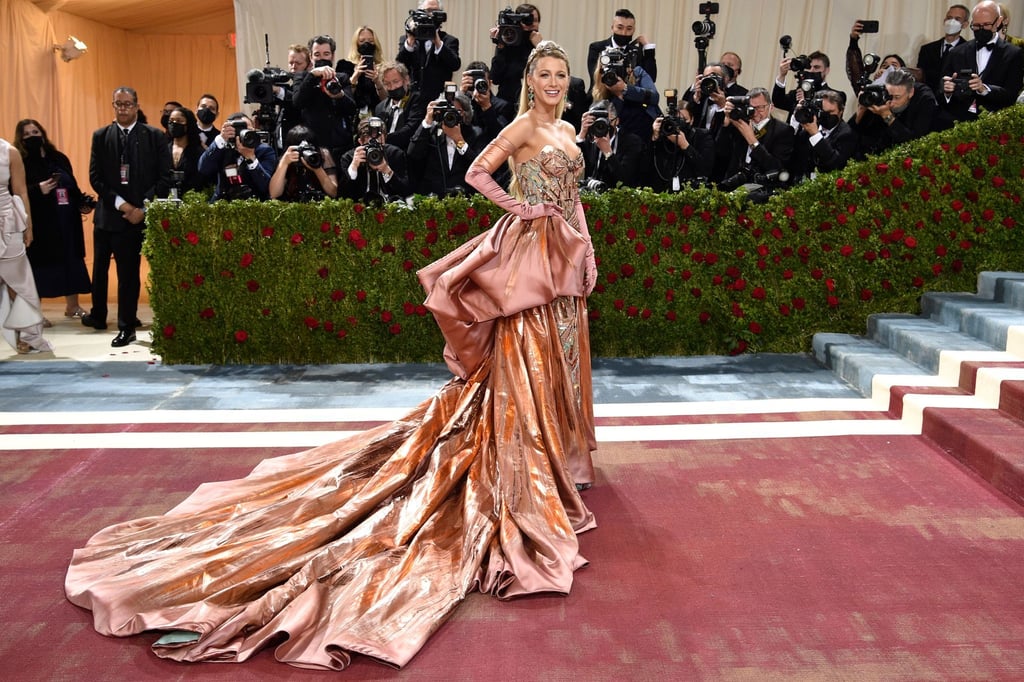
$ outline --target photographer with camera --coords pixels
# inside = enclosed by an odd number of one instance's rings
[[[649,187],[658,192],[679,192],[684,185],[705,186],[711,178],[715,161],[715,141],[708,130],[695,125],[699,105],[690,100],[677,103],[676,90],[665,90],[666,114],[654,121],[646,169],[642,169],[640,185]]]
[[[957,121],[976,119],[981,110],[996,111],[1013,105],[1024,80],[1024,51],[1001,37],[1006,20],[998,3],[985,0],[976,5],[971,13],[970,25],[974,38],[953,49],[949,54],[945,67],[946,74],[942,79],[941,105]]]
[[[814,178],[817,173],[840,169],[846,165],[857,147],[857,137],[848,123],[843,120],[845,94],[830,90],[821,90],[812,99],[805,99],[794,112],[794,119],[800,126],[795,135],[794,152],[790,167],[792,178],[796,182]]]
[[[404,26],[405,34],[401,40],[395,60],[406,66],[412,82],[412,89],[420,95],[418,102],[424,108],[441,94],[445,83],[451,81],[453,73],[461,68],[461,58],[459,54],[459,39],[440,29],[448,17],[439,0],[421,0],[417,9],[410,11]]]
[[[789,174],[789,164],[793,155],[794,131],[790,126],[773,117],[768,91],[763,88],[752,88],[746,96],[726,99],[726,117],[717,143],[726,145],[728,150],[728,163],[724,179],[718,185],[724,191],[731,191],[742,185],[759,185],[765,198],[772,191],[786,184]]]
[[[243,112],[235,112],[223,125],[220,133],[200,157],[199,170],[203,175],[217,178],[215,191],[210,201],[227,200],[238,200],[254,198],[264,200],[269,199],[269,183],[277,162],[277,154],[271,146],[268,133],[256,129],[251,118]]]
[[[874,154],[900,143],[919,138],[931,132],[949,127],[950,121],[947,115],[939,109],[935,96],[927,85],[916,82],[908,69],[898,69],[887,73],[884,85],[869,84],[859,93],[857,111],[849,123],[859,138],[855,156],[860,159],[869,154]]]
[[[460,89],[467,97],[471,98],[472,108],[472,120],[475,127],[480,129],[482,136],[480,140],[481,148],[497,137],[501,130],[516,117],[516,109],[512,103],[492,94],[492,83],[487,65],[482,60],[469,63],[467,70],[462,73]]]
[[[654,119],[662,114],[658,105],[660,96],[650,75],[640,65],[630,69],[626,54],[618,48],[608,48],[601,54],[594,75],[596,83],[593,89],[593,103],[608,99],[615,106],[620,122],[619,127],[622,131],[637,135],[642,141],[650,138]]]
[[[445,196],[475,193],[475,189],[465,181],[465,175],[470,165],[484,146],[480,129],[473,125],[473,112],[472,103],[467,94],[460,91],[454,83],[446,84],[443,96],[428,104],[426,115],[420,127],[413,136],[408,148],[408,158],[417,169],[412,181],[415,194]]]
[[[792,112],[801,101],[812,96],[818,90],[833,89],[828,84],[827,79],[830,69],[830,61],[828,56],[822,52],[816,51],[806,56],[800,55],[783,59],[779,65],[778,75],[771,94],[771,102],[774,107],[788,112],[791,120]],[[786,75],[791,72],[795,73],[797,80],[797,86],[788,93],[785,89]]]
[[[728,97],[743,97],[748,91],[739,85],[728,86],[729,81],[735,78],[733,69],[728,64],[711,61],[684,94],[684,99],[694,105],[694,126],[707,132],[711,140],[716,140],[725,120],[725,107]],[[729,158],[729,150],[727,145],[715,145],[712,170],[709,176],[712,181],[717,182],[724,177]]]
[[[498,85],[498,96],[510,103],[518,101],[522,83],[522,74],[531,51],[543,38],[539,30],[541,18],[539,9],[534,4],[525,3],[517,5],[515,9],[507,8],[499,12],[496,25],[490,29],[490,37],[495,46],[490,68],[492,82]]]
[[[873,52],[863,53],[860,48],[859,39],[865,31],[865,23],[861,20],[856,20],[851,28],[850,39],[846,54],[846,72],[854,93],[859,96],[862,89],[873,82],[878,83],[886,74],[888,70],[899,68],[906,68],[905,60],[898,54],[889,54],[884,57],[880,57]],[[871,32],[877,32],[877,22],[872,22]]]
[[[405,150],[387,142],[388,135],[384,121],[376,117],[370,117],[359,122],[357,130],[357,146],[345,154],[338,162],[338,167],[343,170],[338,173],[339,197],[371,203],[380,203],[406,197],[412,194]]]
[[[354,98],[349,73],[335,69],[336,42],[330,35],[317,35],[308,42],[313,68],[293,86],[293,104],[299,110],[302,123],[312,130],[316,139],[335,154],[351,149],[353,142],[352,136],[353,124],[358,111]]]
[[[374,115],[383,120],[390,143],[404,150],[423,119],[426,105],[419,105],[420,94],[411,91],[411,83],[408,72],[404,64],[394,61],[386,62],[379,67],[379,80],[387,98],[376,106]]]
[[[641,185],[641,163],[646,153],[646,146],[643,140],[634,134],[618,130],[619,118],[614,105],[608,100],[597,101],[582,117],[580,133],[576,141],[582,152],[585,165],[585,172],[580,184],[581,188],[593,191],[601,191],[618,186],[637,187]]]
[[[303,202],[318,201],[328,197],[335,198],[338,192],[338,185],[334,161],[328,149],[316,145],[312,131],[304,126],[298,124],[289,133],[285,140],[286,147],[278,162],[277,168],[271,178],[268,190],[270,198],[291,202]]]
[[[384,62],[382,48],[373,29],[365,25],[359,27],[353,34],[350,48],[347,58],[338,61],[337,70],[348,75],[353,89],[353,96],[358,110],[357,119],[362,119],[373,114],[378,104],[388,97],[380,83],[378,69]]]
[[[621,51],[628,56],[630,65],[641,67],[653,83],[657,76],[657,66],[655,54],[655,44],[648,42],[643,34],[634,36],[636,28],[636,20],[634,15],[629,9],[620,9],[615,12],[611,26],[612,35],[608,38],[590,43],[588,47],[587,68],[591,78],[589,89],[593,92],[598,79],[595,75],[602,54],[607,50],[615,49]]]

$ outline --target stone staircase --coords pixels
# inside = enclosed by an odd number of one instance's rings
[[[866,396],[886,406],[892,418],[904,420],[912,431],[922,434],[1009,497],[1024,505],[1024,273],[984,272],[979,275],[977,293],[926,293],[921,299],[921,315],[883,314],[869,317],[866,336],[826,333],[814,335],[813,344],[814,357]]]

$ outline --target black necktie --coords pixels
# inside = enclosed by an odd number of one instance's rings
[[[127,157],[128,147],[128,141],[129,129],[119,127],[120,134],[119,138],[122,160],[123,160]]]
[[[944,42],[942,46],[941,52],[940,59],[944,59],[951,47],[950,43]]]

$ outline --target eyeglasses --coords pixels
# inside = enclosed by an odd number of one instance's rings
[[[770,106],[770,104],[765,104],[761,105],[752,105],[752,108],[757,111],[763,112],[768,110]]]
[[[130,109],[135,107],[138,105],[134,102],[123,102],[115,101],[111,104],[113,104],[114,108],[121,109]]]
[[[990,21],[992,22],[976,23],[972,23],[969,27],[973,30],[984,29],[988,29],[990,30],[995,27],[996,21]]]

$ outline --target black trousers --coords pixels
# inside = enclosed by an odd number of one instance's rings
[[[119,330],[134,331],[134,323],[137,318],[138,303],[141,286],[140,276],[141,258],[141,250],[144,238],[144,232],[141,228],[122,231],[111,231],[94,228],[93,234],[94,246],[94,258],[92,284],[92,303],[91,316],[98,321],[106,321],[108,309],[107,302],[110,261],[112,257],[116,264],[117,281],[117,325]]]

